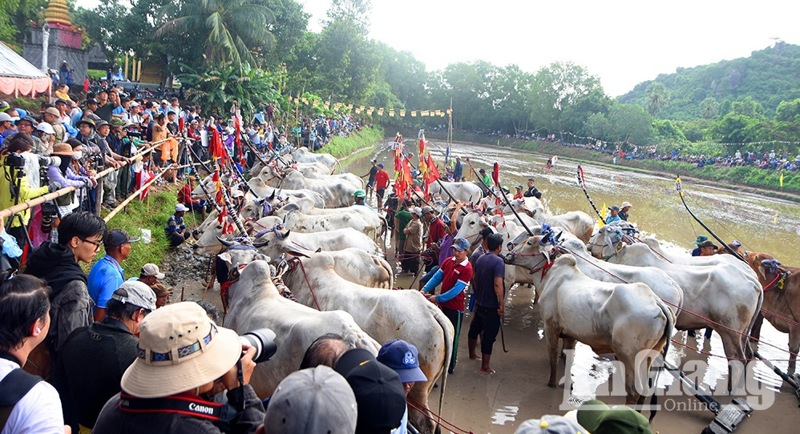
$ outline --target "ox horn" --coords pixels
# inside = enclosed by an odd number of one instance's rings
[[[230,247],[234,245],[234,243],[227,241],[218,236],[216,237],[221,244],[226,247]]]
[[[254,242],[253,245],[256,249],[266,246],[269,244],[269,240],[261,242]]]
[[[271,195],[266,199],[270,201],[270,202],[274,200],[276,193],[276,189],[273,189],[273,191]]]

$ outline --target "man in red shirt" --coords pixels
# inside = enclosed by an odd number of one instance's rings
[[[456,238],[453,242],[453,257],[445,260],[441,267],[425,285],[421,291],[426,298],[433,303],[437,304],[453,325],[455,329],[453,347],[453,353],[448,371],[453,374],[457,360],[457,351],[461,324],[465,300],[465,291],[473,275],[473,269],[468,260],[469,248],[469,242],[463,238]],[[429,294],[441,283],[442,288],[440,295]]]
[[[426,272],[430,272],[438,263],[438,253],[434,245],[438,245],[447,233],[447,228],[441,218],[437,217],[433,208],[429,206],[422,207],[422,220],[427,228],[426,249],[427,254],[423,255],[423,260]]]
[[[377,206],[378,211],[382,208],[383,200],[385,192],[388,187],[390,182],[390,178],[388,172],[384,170],[384,164],[379,163],[377,164],[378,170],[375,177],[376,186]]]

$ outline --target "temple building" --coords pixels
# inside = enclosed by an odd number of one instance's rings
[[[66,71],[71,72],[74,84],[82,86],[83,81],[89,67],[100,69],[105,69],[107,59],[99,44],[95,44],[88,50],[82,48],[83,38],[83,30],[72,24],[70,18],[66,0],[50,0],[45,13],[44,23],[39,25],[35,24],[23,47],[23,57],[30,62],[43,70]],[[67,77],[60,77],[63,83]]]

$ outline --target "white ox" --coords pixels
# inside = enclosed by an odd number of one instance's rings
[[[348,248],[343,250],[325,251],[325,254],[330,256],[334,262],[334,271],[339,276],[350,282],[363,286],[373,288],[392,289],[394,281],[392,266],[386,260],[379,256],[374,254],[370,254],[360,249],[354,248]],[[314,254],[311,252],[297,252],[306,256]]]
[[[338,160],[330,154],[326,153],[317,154],[313,153],[304,147],[301,147],[291,153],[294,160],[300,163],[315,163],[319,162],[327,166],[331,172],[339,162]]]
[[[267,245],[261,248],[261,252],[277,259],[281,254],[294,252],[334,251],[352,248],[361,250],[371,255],[379,255],[381,251],[376,243],[366,235],[351,228],[347,228],[327,232],[303,233],[281,229],[264,233],[257,241],[270,241]]]
[[[747,263],[738,259],[732,255],[726,254],[717,254],[710,256],[699,256],[681,255],[664,248],[656,238],[652,237],[644,237],[639,239],[650,247],[655,252],[668,259],[672,262],[677,264],[694,265],[710,265],[725,264],[734,265],[740,267],[746,274],[751,275],[752,279],[757,280],[758,276]]]
[[[576,340],[590,346],[596,354],[613,353],[625,368],[626,404],[641,404],[644,398],[639,392],[646,390],[650,367],[657,353],[667,348],[673,331],[674,317],[666,305],[643,283],[624,284],[601,282],[589,278],[578,269],[575,258],[570,255],[564,255],[555,259],[545,277],[535,272],[536,285],[542,292],[539,301],[540,311],[544,324],[544,333],[549,355],[550,371],[548,386],[555,387],[557,383],[558,341],[562,337],[565,349],[573,349]],[[534,236],[517,246],[507,258],[512,263],[534,271],[550,261],[546,254],[547,247],[540,245],[541,236]]]
[[[386,229],[386,221],[378,212],[367,206],[359,205],[352,205],[348,207],[336,208],[319,208],[311,206],[309,200],[303,199],[275,210],[274,215],[282,218],[293,212],[298,211],[311,218],[317,218],[312,216],[320,216],[350,214],[356,214],[365,219],[369,226],[364,230],[366,231],[371,227],[377,228],[376,234],[382,235]],[[360,228],[353,226],[356,230]]]
[[[619,248],[615,246],[605,247],[617,253],[608,252],[608,262],[637,266],[653,266],[663,270],[684,290],[684,307],[677,320],[681,329],[694,329],[710,327],[720,335],[726,356],[731,360],[743,360],[748,355],[747,338],[763,302],[763,293],[757,280],[753,281],[738,265],[722,264],[706,266],[690,266],[668,262],[657,255],[645,243],[637,243]],[[739,373],[734,374],[729,368],[731,385],[737,384],[740,377]]]
[[[437,380],[443,376],[442,395],[445,387],[446,370],[452,354],[453,326],[441,310],[426,300],[418,291],[408,290],[390,291],[362,286],[348,281],[334,271],[334,260],[328,253],[317,253],[306,259],[301,259],[304,265],[305,275],[300,269],[284,275],[284,280],[300,303],[314,308],[318,302],[320,310],[344,310],[350,313],[363,330],[380,342],[387,342],[394,339],[402,339],[415,345],[419,351],[419,364],[429,381],[417,383],[409,394],[409,399],[428,407],[428,398]],[[423,428],[427,427],[432,431],[433,427],[426,417],[418,412],[411,412],[409,416],[414,425],[426,432],[431,432]]]
[[[446,193],[437,182],[430,184],[429,189],[430,194],[433,196],[439,195],[446,202],[453,200],[447,192],[448,192],[454,197],[456,201],[460,202],[477,204],[482,199],[483,195],[482,190],[476,184],[469,182],[447,182],[441,181],[447,191]]]
[[[277,189],[266,184],[262,178],[254,177],[249,180],[248,184],[254,194],[261,198],[267,198],[273,195],[277,190],[277,196],[286,199],[301,198],[305,198],[313,201],[315,206],[322,208],[326,206],[325,198],[320,194],[314,191],[307,189]]]
[[[228,303],[229,311],[225,320],[225,326],[234,329],[240,334],[263,328],[270,328],[276,335],[277,351],[271,360],[256,367],[250,383],[261,398],[270,397],[281,380],[298,369],[305,351],[316,338],[328,333],[336,333],[356,347],[366,349],[376,355],[380,345],[357,325],[350,314],[342,311],[321,312],[307,307],[282,297],[272,282],[269,265],[265,261],[259,260],[248,264],[241,273],[237,282],[230,286]]]
[[[614,283],[629,283],[638,282],[646,284],[669,308],[677,316],[683,304],[684,293],[681,287],[664,271],[655,267],[637,267],[601,261],[591,255],[583,242],[567,232],[563,232],[560,238],[561,244],[576,259],[578,267],[586,276],[599,281]],[[681,317],[677,318],[676,327],[681,328]]]
[[[594,229],[594,221],[591,216],[581,211],[570,211],[566,213],[558,215],[551,215],[545,213],[544,207],[538,207],[532,211],[532,218],[541,224],[545,223],[553,227],[559,227],[567,230],[585,243],[589,242],[592,236]]]
[[[341,211],[334,213],[315,215],[311,215],[305,214],[299,211],[296,206],[290,204],[284,207],[285,212],[278,212],[276,216],[283,219],[283,223],[287,229],[303,233],[324,232],[339,229],[352,228],[374,239],[378,238],[380,234],[378,233],[382,226],[380,219],[370,218],[358,212],[350,211]],[[361,206],[369,211],[368,208]]]
[[[278,188],[295,189],[308,189],[318,193],[322,196],[327,207],[342,207],[351,205],[353,202],[353,193],[358,189],[348,182],[332,178],[324,179],[317,179],[307,178],[297,170],[289,169],[280,174],[275,173],[273,177],[264,180],[263,171],[260,177],[267,185]]]

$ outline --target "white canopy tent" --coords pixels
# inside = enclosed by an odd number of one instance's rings
[[[46,74],[30,63],[6,45],[0,42],[0,94],[13,95],[15,98],[21,95],[35,98],[37,94],[50,93],[52,84],[52,80]]]

